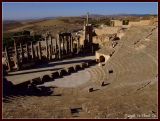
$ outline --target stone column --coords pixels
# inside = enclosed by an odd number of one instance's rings
[[[89,42],[92,43],[93,42],[93,38],[92,33],[93,29],[91,25],[89,28]]]
[[[70,36],[71,44],[71,53],[73,53],[73,38],[74,37]]]
[[[57,39],[55,39],[55,53],[57,53]]]
[[[55,46],[53,46],[52,51],[53,49],[52,54],[52,60],[53,58],[53,54],[55,59]]]
[[[61,58],[61,40],[60,35],[57,35],[58,44],[58,48],[59,52],[58,51],[59,57],[60,60]]]
[[[47,46],[49,47],[49,49],[48,47],[49,51],[48,55],[49,53],[48,57],[49,55],[49,60],[53,59],[52,58],[51,56],[53,55],[51,54],[52,52],[51,48],[52,50],[51,45]]]
[[[8,71],[12,70],[11,69],[10,62],[10,57],[8,56],[8,52],[7,47],[5,47],[5,51],[7,63]]]
[[[79,52],[79,47],[80,43],[79,42],[79,37],[76,37],[77,41],[77,55]]]
[[[89,19],[89,13],[87,13],[87,25],[88,27]]]
[[[45,37],[46,49],[46,58],[48,58],[48,39],[49,38]]]
[[[68,51],[70,54],[71,50],[71,43],[70,36],[68,36],[68,45],[69,43],[68,47]]]
[[[51,57],[53,55],[54,51],[54,47],[52,37],[51,38]]]
[[[68,43],[67,37],[66,35],[64,40],[65,42],[65,49],[66,55],[68,53],[68,49],[67,51],[68,47],[67,49]]]
[[[41,42],[39,41],[38,40],[38,44],[39,56],[40,61],[42,58],[41,46]]]
[[[55,57],[57,60],[57,39],[55,39]]]
[[[28,61],[29,53],[28,44],[26,42],[26,55]]]
[[[34,56],[34,51],[33,42],[31,42],[31,51],[32,59],[34,59],[35,55]]]
[[[38,46],[35,47],[36,52],[35,57],[38,58],[39,56],[38,50]]]
[[[86,33],[87,35],[86,28],[86,21],[84,19],[84,38],[86,41],[87,36]]]
[[[62,48],[62,56],[64,54],[65,46],[65,41],[64,36],[61,36],[62,40],[63,47]]]
[[[53,50],[54,49],[52,45],[50,45],[50,57],[52,60]]]
[[[19,69],[19,58],[18,54],[17,47],[15,40],[14,39],[14,43],[15,55],[15,59],[14,63],[15,61],[15,66],[17,69],[18,71]]]
[[[24,53],[22,44],[20,42],[20,47],[22,58],[22,63],[24,58]]]

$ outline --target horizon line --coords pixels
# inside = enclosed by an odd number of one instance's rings
[[[4,21],[9,20],[16,20],[14,21],[19,20],[30,20],[43,19],[48,18],[52,18],[56,17],[54,18],[63,17],[81,17],[86,15],[84,14],[82,15],[69,15],[63,16],[65,15],[61,16],[53,16],[39,17],[30,17],[24,18],[10,19],[4,19],[2,16],[2,20]],[[116,15],[114,16],[118,15],[116,16],[121,15],[159,15],[156,13],[123,13],[109,14],[103,14],[93,13],[89,15],[93,15],[108,16],[113,16]]]

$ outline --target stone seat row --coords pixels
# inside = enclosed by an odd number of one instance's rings
[[[25,89],[31,87],[29,86],[34,86],[44,84],[46,82],[52,81],[57,78],[62,78],[64,76],[70,75],[70,74],[86,68],[95,64],[96,64],[96,61],[94,60],[89,60],[91,61],[81,63],[74,66],[72,66],[58,70],[59,71],[55,71],[51,73],[44,75],[43,75],[39,77],[34,78],[30,80],[24,82],[17,85],[15,86],[18,88]]]

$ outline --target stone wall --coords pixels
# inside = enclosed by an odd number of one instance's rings
[[[141,26],[152,25],[156,23],[158,23],[158,18],[152,18],[154,19],[145,20],[133,21],[129,21],[129,25],[127,26]],[[123,26],[122,24],[124,23],[120,20],[111,20],[114,24],[113,25],[114,27],[118,27]]]
[[[108,34],[112,34],[117,33],[120,28],[121,27],[106,27],[102,28],[97,28],[95,29],[95,33],[98,35]]]
[[[129,24],[131,26],[142,26],[149,25],[151,20],[141,20],[137,22],[134,22],[130,21]]]

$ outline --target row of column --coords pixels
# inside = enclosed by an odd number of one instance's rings
[[[42,56],[44,56],[49,60],[53,59],[53,54],[55,59],[62,59],[63,55],[67,55],[68,54],[73,53],[74,46],[74,42],[72,41],[76,41],[76,47],[77,55],[80,51],[80,38],[78,37],[73,38],[71,34],[72,33],[65,33],[63,34],[58,34],[57,36],[57,40],[56,38],[54,42],[52,36],[47,36],[43,39],[45,39],[45,48],[43,49],[41,41],[39,41],[36,43],[36,47],[34,44],[33,46],[33,42],[30,42],[30,47],[28,43],[27,43],[23,45],[21,44],[23,43],[19,43],[19,47],[18,49],[17,43],[14,39],[14,55],[13,59],[15,67],[18,71],[20,68],[20,63],[22,63],[25,61],[29,61],[37,59],[42,60]],[[10,66],[11,59],[9,55],[9,53],[7,47],[5,48],[6,58],[7,62],[8,70],[11,70],[11,64]]]
[[[59,59],[61,59],[63,55],[71,53],[73,53],[73,38],[71,34],[72,33],[65,33],[63,34],[59,34],[57,35],[58,45],[59,55]]]
[[[53,41],[53,37],[51,36],[46,36],[45,39],[45,45],[46,55],[45,55],[47,59],[51,60],[52,58],[53,60],[52,55],[55,55],[56,60],[57,58],[57,52],[58,54],[57,45],[57,40],[56,38],[54,44]],[[50,44],[49,44],[48,40],[50,40]]]

